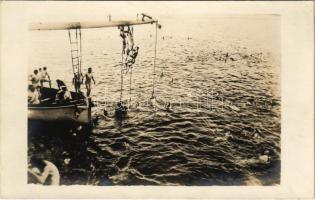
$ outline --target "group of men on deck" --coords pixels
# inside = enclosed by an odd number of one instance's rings
[[[43,67],[43,71],[42,68],[36,69],[32,72],[34,73],[29,76],[28,93],[28,103],[31,104],[39,104],[41,95],[40,90],[43,86],[44,83],[47,82],[49,83],[49,87],[51,87],[51,82],[50,77],[47,71],[47,67]]]
[[[35,69],[31,75],[29,76],[28,93],[28,103],[31,104],[39,104],[45,100],[41,98],[41,90],[43,87],[45,82],[49,82],[49,86],[51,89],[51,80],[49,75],[47,71],[47,67],[42,67],[44,68]],[[93,81],[95,85],[95,80],[92,72],[92,68],[88,68],[88,72],[87,72],[84,77],[81,73],[80,76],[77,74],[75,74],[72,84],[74,85],[76,93],[81,93],[80,88],[81,84],[83,83],[85,78],[85,83],[87,91],[87,97],[90,98],[92,81]],[[56,81],[59,90],[58,91],[55,98],[56,103],[61,103],[66,102],[72,99],[71,94],[64,82],[58,79]]]
[[[39,88],[44,86],[42,85],[46,82],[48,82],[50,87],[51,87],[51,82],[50,77],[47,71],[47,67],[43,67],[43,70],[42,69],[42,68],[41,68],[34,70],[34,74],[30,75],[29,80],[31,85],[32,84],[35,88]]]

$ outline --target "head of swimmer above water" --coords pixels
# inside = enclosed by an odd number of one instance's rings
[[[30,165],[31,163],[32,167],[36,167],[37,168],[41,171],[43,171],[46,166],[46,164],[43,159],[40,158],[35,156],[32,156],[30,160]]]

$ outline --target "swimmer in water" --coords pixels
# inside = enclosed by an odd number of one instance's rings
[[[229,59],[229,54],[227,52],[225,55],[225,62],[226,64],[228,57]]]
[[[49,84],[50,89],[51,87],[51,80],[49,75],[47,71],[47,67],[43,67],[43,71],[39,73],[40,75],[40,79],[41,87],[43,87],[43,84],[46,82],[50,83]]]
[[[33,183],[47,185],[59,185],[60,179],[60,175],[58,169],[52,162],[38,158],[33,156],[30,160],[30,165],[28,171],[29,177],[32,181]]]
[[[254,133],[254,137],[255,139],[259,139],[260,137],[259,133],[255,130]]]
[[[154,97],[150,99],[150,104],[154,109],[155,111],[160,110],[171,112],[172,112],[171,104],[170,102],[166,102],[166,104],[162,101],[155,98],[157,97]]]
[[[169,102],[167,102],[165,107],[166,111],[172,111],[171,103]]]
[[[122,118],[126,116],[127,114],[127,109],[129,109],[125,106],[123,106],[121,102],[118,102],[115,108],[115,117],[120,118]]]
[[[269,150],[265,150],[263,154],[261,155],[259,155],[259,160],[264,163],[266,163],[270,162],[270,151]]]
[[[230,138],[234,138],[233,137],[230,133],[229,131],[225,133],[225,137],[226,139]]]
[[[103,113],[105,117],[108,117],[108,111],[104,109]]]
[[[243,164],[267,164],[271,162],[270,151],[268,150],[266,150],[262,153],[264,154],[259,154],[257,157],[253,158],[244,159],[240,160],[240,163]]]

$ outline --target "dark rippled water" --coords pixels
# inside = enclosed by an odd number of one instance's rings
[[[131,99],[128,117],[122,121],[118,121],[113,118],[113,104],[119,100],[120,76],[120,68],[116,66],[119,62],[121,42],[117,30],[91,30],[83,32],[84,65],[93,67],[97,84],[93,89],[93,98],[96,105],[93,109],[93,118],[98,118],[96,126],[87,137],[61,132],[52,128],[49,133],[29,133],[29,155],[38,154],[55,163],[61,171],[61,184],[126,185],[270,185],[280,184],[280,71],[279,54],[272,48],[265,48],[277,44],[277,31],[258,35],[259,31],[272,25],[277,26],[277,20],[268,18],[263,21],[259,18],[253,25],[242,31],[236,31],[235,24],[241,24],[242,19],[223,24],[221,20],[202,19],[197,26],[183,30],[187,35],[179,31],[173,34],[174,27],[166,24],[160,32],[158,43],[156,86],[157,104],[153,104],[150,100],[152,85],[154,42],[153,26],[145,28],[135,28],[135,41],[140,47],[139,57],[133,71],[131,97],[129,91],[129,73],[124,80],[124,101]],[[71,78],[71,66],[66,32],[58,32],[50,33],[32,33],[33,51],[30,61],[30,68],[46,65],[53,79],[61,78],[70,84]],[[267,149],[270,153],[268,163],[259,158]],[[170,102],[173,110],[169,111],[164,109],[165,102]],[[101,115],[104,109],[108,110],[110,117],[105,118]],[[45,42],[44,38],[52,38],[55,42]],[[264,39],[273,43],[269,45],[264,43]],[[225,60],[226,52],[230,57]],[[193,25],[195,21],[187,21]]]

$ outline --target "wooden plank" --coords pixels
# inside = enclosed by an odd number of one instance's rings
[[[125,20],[105,22],[103,21],[83,22],[62,22],[42,23],[33,23],[29,24],[29,30],[36,30],[40,31],[47,30],[64,30],[80,28],[82,29],[99,28],[114,27],[130,25],[137,25],[150,24],[157,23],[157,21],[155,20],[148,19],[143,21],[141,20]]]

